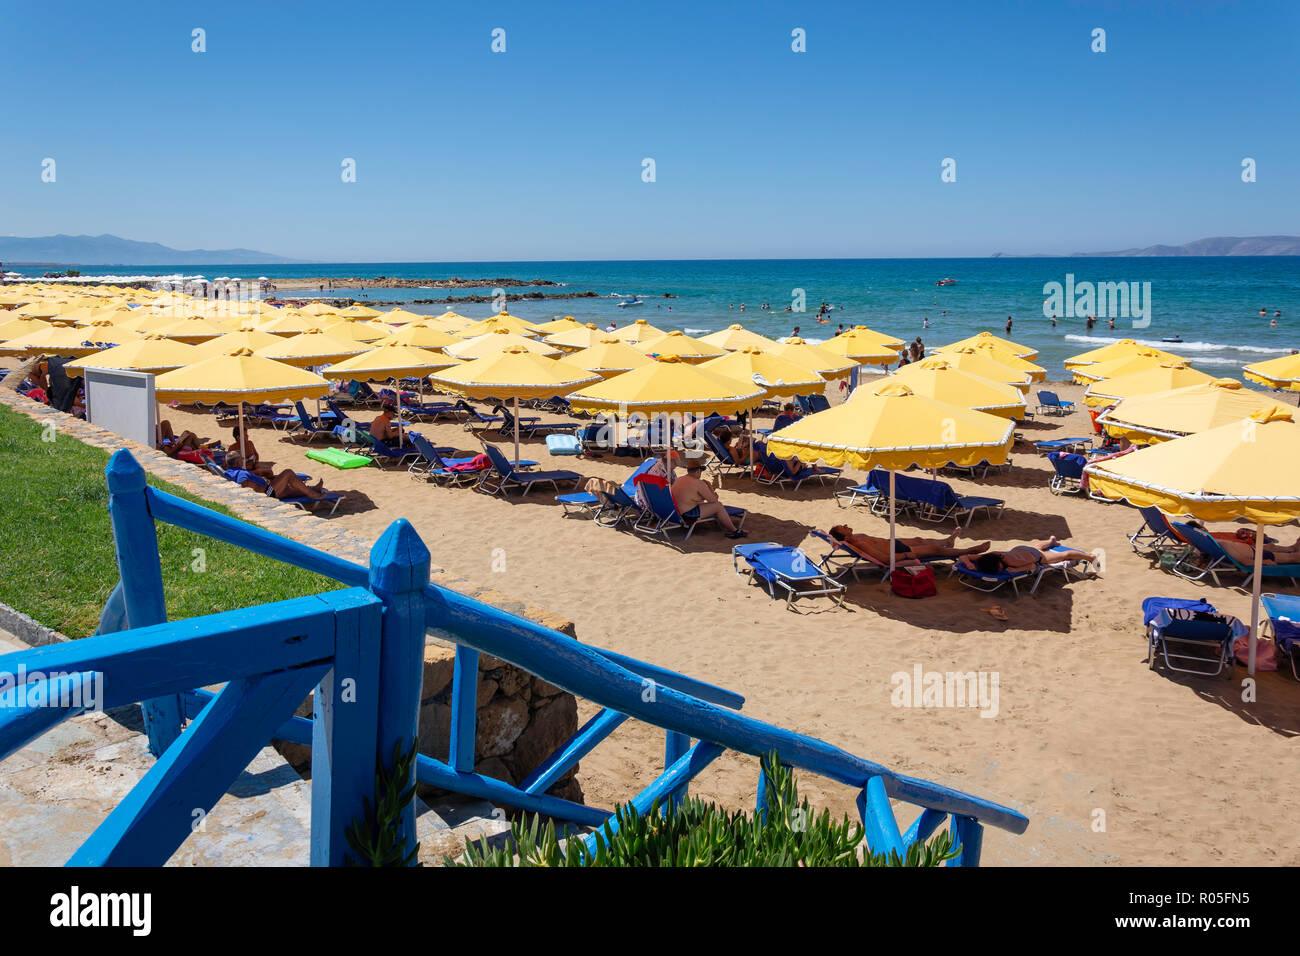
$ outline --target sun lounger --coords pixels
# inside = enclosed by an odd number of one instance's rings
[[[575,472],[562,470],[525,472],[517,469],[499,449],[492,445],[485,445],[485,451],[493,467],[483,472],[478,488],[490,494],[505,494],[514,487],[522,488],[525,496],[533,485],[549,484],[558,489],[561,482],[571,482],[574,487],[581,481],[583,476]]]
[[[455,404],[455,410],[466,413],[464,424],[465,429],[471,431],[484,429],[492,427],[499,427],[502,420],[498,415],[486,415],[480,412],[466,401],[462,399]]]
[[[288,431],[289,437],[296,439],[304,439],[310,442],[320,438],[331,440],[337,437],[333,425],[326,424],[311,416],[306,410],[302,402],[298,401],[294,403],[295,411],[295,426]]]
[[[412,458],[419,456],[419,452],[410,444],[392,446],[374,436],[366,427],[358,425],[355,430],[359,452],[372,458],[383,468],[390,463],[400,465]]]
[[[1055,451],[1085,451],[1092,447],[1093,437],[1087,437],[1070,437],[1034,442],[1034,448],[1041,453],[1047,453]]]
[[[862,570],[880,574],[882,581],[888,580],[890,573],[889,562],[881,562],[871,555],[856,548],[847,541],[838,541],[829,534],[818,529],[809,529],[810,534],[827,545],[829,549],[821,558],[822,563],[832,570],[833,576],[838,579],[851,573],[856,581]],[[954,560],[947,556],[933,556],[924,558],[906,558],[898,557],[895,561],[895,569],[907,566],[917,567],[927,564]]]
[[[295,505],[307,511],[315,513],[317,509],[325,505],[330,505],[328,515],[333,515],[342,499],[342,493],[325,491],[321,498],[316,498],[305,496],[288,496],[275,498],[282,502]],[[241,485],[246,481],[256,484],[265,494],[272,498],[270,482],[255,473],[242,469],[222,470],[213,464],[209,464],[207,469],[228,480]],[[302,473],[294,473],[305,483],[310,483],[312,476]]]
[[[445,472],[448,465],[460,461],[472,461],[473,458],[445,460],[443,456],[454,455],[455,448],[436,446],[421,434],[408,431],[407,436],[418,455],[413,459],[408,467],[408,473],[414,478],[443,478],[448,476],[436,473]],[[476,473],[470,472],[470,476],[477,477]]]
[[[1261,600],[1268,624],[1280,655],[1289,658],[1293,675],[1296,679],[1300,679],[1300,597],[1289,595],[1280,595],[1273,593],[1262,593]]]
[[[589,492],[574,492],[555,496],[555,500],[562,505],[565,515],[589,515],[594,516],[598,511],[602,500],[594,494]]]
[[[1190,551],[1169,569],[1174,573],[1190,580],[1199,580],[1209,575],[1216,586],[1220,585],[1219,574],[1223,572],[1236,571],[1246,576],[1240,586],[1249,590],[1253,584],[1254,568],[1240,563],[1225,550],[1213,536],[1204,531],[1179,522],[1170,522],[1172,529],[1191,546]],[[1260,571],[1264,578],[1287,578],[1295,585],[1300,574],[1300,564],[1287,565],[1263,564]]]
[[[960,561],[954,562],[950,574],[956,574],[963,584],[974,589],[988,593],[996,591],[1010,583],[1014,596],[1019,597],[1019,582],[1033,579],[1029,594],[1034,595],[1048,571],[1060,570],[1068,583],[1070,572],[1082,561],[1051,561],[1052,552],[1066,552],[1074,549],[1064,545],[1058,545],[1044,552],[1043,561],[1036,567],[1014,572],[1005,570],[994,572],[987,572],[965,566]]]
[[[1083,455],[1067,452],[1049,452],[1047,458],[1054,471],[1049,483],[1049,490],[1056,495],[1080,492],[1083,473],[1087,460]]]
[[[1139,553],[1146,551],[1158,552],[1171,546],[1183,547],[1184,543],[1174,532],[1167,517],[1156,507],[1151,506],[1138,509],[1144,519],[1143,525],[1128,537],[1134,550]]]
[[[919,520],[939,523],[952,519],[959,526],[970,525],[976,513],[982,509],[990,517],[995,517],[994,512],[1001,513],[1005,506],[1005,500],[988,497],[960,495],[946,482],[907,475],[895,475],[895,499],[900,509],[910,512]],[[886,472],[884,488],[886,497],[883,511],[888,514],[888,476]]]
[[[681,514],[677,509],[668,488],[651,482],[642,482],[641,487],[649,507],[639,514],[633,526],[635,530],[651,534],[661,534],[667,541],[670,530],[685,529],[684,540],[688,540],[696,528],[717,521],[713,516],[700,517],[698,507]],[[736,524],[738,528],[742,527],[746,513],[744,509],[726,506],[726,511]]]
[[[1037,413],[1049,413],[1060,417],[1075,411],[1076,403],[1072,401],[1062,401],[1055,392],[1047,390],[1039,390],[1037,394],[1038,404],[1036,409]]]
[[[765,444],[756,442],[754,446],[758,462],[762,465],[763,473],[755,477],[758,482],[765,485],[779,485],[783,487],[787,484],[793,484],[793,490],[797,490],[804,481],[815,478],[823,483],[828,479],[840,478],[843,469],[812,465],[806,465],[796,474],[785,460],[778,458],[767,451]]]
[[[748,574],[750,579],[762,582],[773,598],[784,596],[788,608],[799,597],[828,596],[842,605],[845,586],[839,582],[824,568],[798,548],[768,542],[760,544],[744,544],[733,547],[733,568],[737,575]],[[749,566],[743,572],[739,565],[741,559]]]
[[[629,517],[638,515],[644,510],[636,499],[636,478],[645,473],[655,466],[656,460],[648,459],[641,464],[625,481],[621,486],[610,491],[596,491],[600,503],[595,515],[596,523],[609,527],[616,527]]]
[[[1248,633],[1248,629],[1233,616],[1219,614],[1212,604],[1192,599],[1150,597],[1143,601],[1142,606],[1148,641],[1148,664],[1153,671],[1159,658],[1169,670],[1200,676],[1217,676],[1226,669],[1230,678],[1235,662],[1233,650],[1236,639]]]
[[[713,455],[708,466],[709,470],[724,476],[733,473],[745,474],[749,472],[750,464],[748,460],[736,461],[730,451],[716,435],[710,429],[703,432],[703,439],[706,447]]]

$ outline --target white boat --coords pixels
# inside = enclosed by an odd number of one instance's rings
[[[643,302],[639,296],[634,295],[629,298],[624,299],[617,304],[621,308],[635,306],[639,306],[643,304]]]

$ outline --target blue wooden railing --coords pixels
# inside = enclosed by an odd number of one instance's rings
[[[758,757],[774,751],[783,763],[853,786],[870,848],[901,853],[948,822],[960,851],[952,865],[978,864],[984,825],[1022,834],[1029,821],[1014,810],[885,768],[830,744],[742,716],[742,696],[675,672],[599,648],[430,583],[430,555],[410,524],[400,519],[386,530],[363,567],[148,487],[138,462],[119,449],[107,467],[113,535],[121,579],[105,606],[96,637],[0,656],[0,671],[45,679],[69,706],[24,707],[24,695],[0,703],[0,760],[81,709],[71,691],[96,678],[103,690],[101,708],[141,701],[151,750],[158,760],[73,857],[70,864],[161,865],[188,836],[196,809],[209,811],[260,748],[273,738],[312,747],[311,863],[321,866],[344,863],[347,826],[363,814],[363,800],[372,797],[375,760],[416,739],[426,633],[457,644],[452,689],[452,719],[447,761],[419,753],[412,772],[418,782],[590,827],[612,822],[610,812],[547,794],[572,767],[630,717],[665,730],[664,772],[630,801],[640,809],[685,798],[691,780],[728,749]],[[156,533],[158,520],[330,577],[345,590],[167,624]],[[602,708],[518,786],[474,771],[479,654],[490,653]],[[890,799],[919,806],[921,813],[904,832],[896,822]],[[414,807],[400,823],[409,850],[415,842]],[[295,716],[296,708],[315,687],[312,719]],[[224,683],[216,693],[201,688]]]

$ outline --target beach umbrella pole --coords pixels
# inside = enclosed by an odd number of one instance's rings
[[[512,398],[514,411],[514,425],[513,429],[514,437],[514,448],[515,466],[519,467],[520,455],[519,401],[517,395]]]
[[[1254,573],[1252,581],[1252,592],[1251,615],[1248,658],[1248,675],[1254,675],[1256,664],[1257,635],[1259,626],[1259,613],[1262,585],[1262,565],[1265,542],[1263,525],[1257,522],[1254,555]]]
[[[896,555],[896,539],[895,516],[896,511],[895,496],[895,470],[889,469],[890,509],[890,571],[891,577],[895,569]]]
[[[241,398],[239,403],[238,412],[238,416],[240,436],[240,449],[241,463],[245,470],[247,470],[246,436],[244,410],[244,404]]]

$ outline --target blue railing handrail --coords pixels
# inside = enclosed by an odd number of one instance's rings
[[[775,750],[782,761],[861,789],[873,778],[880,778],[887,795],[922,807],[972,819],[1018,834],[1028,827],[1028,818],[1010,808],[939,785],[900,774],[820,740],[795,733],[725,710],[684,689],[686,682],[704,689],[711,686],[639,661],[592,648],[547,627],[431,583],[425,589],[428,628],[456,642],[510,662],[574,694],[665,729],[758,757]],[[324,575],[349,586],[367,586],[369,569],[214,512],[151,487],[145,490],[152,517]],[[657,683],[653,702],[642,701],[646,679]],[[719,696],[732,694],[720,688],[712,688]]]

